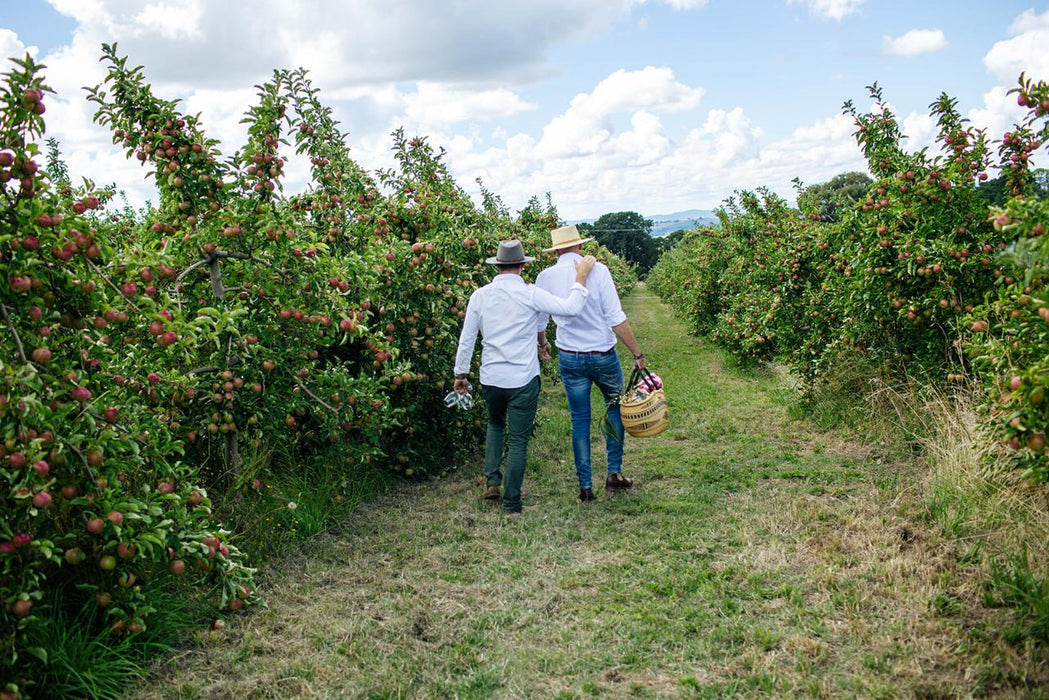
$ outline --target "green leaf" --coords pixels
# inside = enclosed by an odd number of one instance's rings
[[[26,647],[25,652],[37,658],[46,664],[48,661],[48,653],[46,649],[42,647]]]

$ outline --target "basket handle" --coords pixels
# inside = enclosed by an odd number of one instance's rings
[[[651,386],[655,387],[655,381],[647,367],[641,368],[635,365],[626,386],[628,391],[639,384],[644,380],[651,381]]]

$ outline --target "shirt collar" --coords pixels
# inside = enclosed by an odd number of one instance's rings
[[[558,264],[565,264],[570,261],[573,262],[580,260],[583,260],[581,254],[573,252],[560,255],[558,259]]]
[[[513,284],[520,283],[524,284],[524,280],[522,276],[518,274],[500,274],[502,273],[494,275],[492,282],[500,284]]]

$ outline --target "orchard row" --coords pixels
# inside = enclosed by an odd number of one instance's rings
[[[827,209],[801,195],[799,211],[769,191],[743,192],[719,211],[720,228],[698,230],[663,258],[648,279],[661,295],[690,319],[696,332],[706,332],[744,360],[781,361],[812,385],[845,361],[857,358],[882,368],[890,380],[919,380],[944,385],[975,384],[983,402],[989,432],[1001,449],[1038,480],[1049,481],[1045,443],[1049,425],[1049,290],[1045,287],[1049,274],[1049,200],[1035,195],[1030,158],[1049,141],[1049,86],[1022,78],[1013,92],[1027,117],[998,142],[995,155],[986,135],[961,119],[954,101],[943,95],[930,107],[938,125],[939,154],[905,152],[898,120],[884,102],[877,86],[870,88],[876,107],[862,115],[846,104],[874,181],[855,202],[831,202],[843,213],[838,221],[825,221]],[[979,189],[993,164],[1002,172],[1008,196],[1005,206],[991,209]]]
[[[57,590],[68,605],[97,606],[114,639],[143,631],[155,606],[150,593],[177,577],[185,589],[234,611],[253,601],[251,567],[212,513],[210,491],[241,487],[242,465],[277,445],[304,470],[320,464],[350,478],[357,469],[385,466],[409,477],[448,469],[477,442],[480,408],[466,415],[443,407],[468,294],[492,275],[484,261],[501,238],[521,237],[532,254],[548,244],[548,231],[560,224],[554,208],[535,199],[515,217],[487,190],[479,208],[450,176],[439,153],[423,140],[393,134],[397,167],[370,175],[350,158],[344,135],[303,71],[276,71],[247,115],[248,143],[224,158],[196,117],[155,96],[142,74],[106,45],[107,79],[89,93],[99,122],[156,183],[160,204],[141,213],[114,207],[112,189],[72,184],[57,154],[41,156],[48,93],[40,65],[19,60],[0,90],[0,434],[0,666],[9,694],[28,690],[47,650],[34,646],[34,632],[54,611]],[[308,158],[312,179],[304,194],[284,195],[282,177],[289,157]],[[599,251],[625,285],[633,272],[605,251]]]

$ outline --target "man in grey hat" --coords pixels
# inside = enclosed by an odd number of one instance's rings
[[[570,412],[573,453],[579,486],[579,499],[583,502],[593,501],[591,450],[591,394],[593,385],[597,385],[607,403],[618,397],[623,388],[623,374],[616,348],[617,340],[622,341],[633,355],[634,366],[644,369],[645,360],[623,310],[609,270],[604,264],[597,264],[588,284],[589,294],[581,313],[570,317],[554,314],[559,366]],[[558,296],[571,284],[571,271],[581,256],[582,244],[590,240],[581,238],[577,226],[565,226],[551,231],[552,246],[543,252],[556,252],[559,257],[556,264],[542,271],[536,279],[536,286]],[[622,474],[624,430],[618,405],[609,406],[609,416],[614,434],[606,436],[607,475],[605,481],[606,491],[615,492],[631,488],[634,482]],[[541,357],[549,359],[549,343],[546,338],[547,316],[542,314],[537,328]]]
[[[487,263],[495,265],[499,271],[490,283],[476,290],[470,297],[456,355],[454,391],[464,394],[470,390],[468,375],[478,332],[482,337],[480,376],[481,390],[486,403],[488,418],[485,448],[486,500],[497,500],[500,496],[500,484],[504,484],[502,510],[508,514],[520,513],[522,508],[521,489],[540,388],[540,370],[535,328],[540,318],[550,314],[567,317],[575,316],[584,308],[588,294],[586,280],[596,261],[593,256],[581,257],[574,265],[574,277],[565,297],[559,297],[525,282],[521,276],[522,267],[535,259],[524,255],[521,240],[500,241],[496,256],[487,259]],[[505,479],[500,467],[505,440],[508,446]]]

